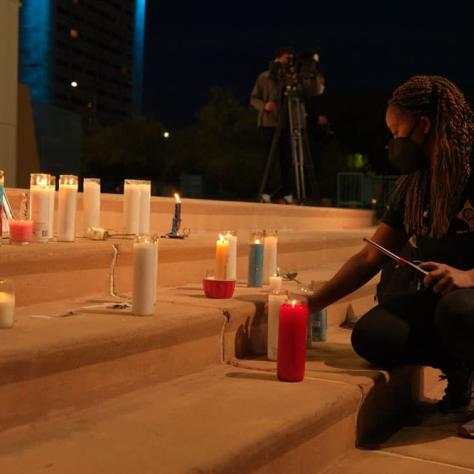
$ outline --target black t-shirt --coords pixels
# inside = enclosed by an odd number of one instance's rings
[[[418,257],[421,261],[434,261],[447,264],[459,269],[466,270],[474,269],[474,170],[471,166],[471,175],[463,193],[460,208],[456,215],[451,222],[448,232],[439,239],[421,235],[415,235]],[[404,208],[405,200],[394,197],[391,198],[381,221],[393,228],[404,231]],[[424,214],[427,224],[431,221],[430,210],[426,208]]]

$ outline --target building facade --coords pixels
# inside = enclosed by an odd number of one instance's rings
[[[0,0],[0,67],[1,71],[0,76],[0,169],[5,170],[5,179],[6,185],[10,187],[16,185],[16,175],[17,171],[16,154],[17,128],[17,104],[18,38],[18,18],[19,2],[16,0]]]
[[[76,113],[81,116],[84,125],[109,125],[123,120],[133,114],[140,114],[142,109],[143,64],[145,15],[146,0],[24,0],[20,12],[20,81],[29,85],[33,102],[38,102]]]

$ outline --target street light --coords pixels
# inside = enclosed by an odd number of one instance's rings
[[[166,132],[163,133],[163,137],[166,139],[170,138],[170,133],[166,131]]]
[[[78,87],[78,83],[75,81],[71,81],[70,86],[74,88],[77,88]]]

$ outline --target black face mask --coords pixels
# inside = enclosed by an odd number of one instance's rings
[[[408,174],[416,172],[426,167],[428,162],[422,151],[422,147],[413,141],[411,137],[418,123],[415,123],[408,136],[408,137],[393,138],[389,141],[388,148],[388,155],[389,161],[393,163],[401,172],[403,174]]]

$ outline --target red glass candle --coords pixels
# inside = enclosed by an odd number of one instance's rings
[[[25,220],[9,219],[9,228],[10,242],[13,244],[26,244],[32,241],[32,236],[33,220]]]
[[[308,311],[308,307],[300,302],[294,300],[286,304],[282,304],[280,308],[278,345],[277,360],[277,376],[281,381],[296,382],[303,380],[305,369],[306,343],[306,338]]]

